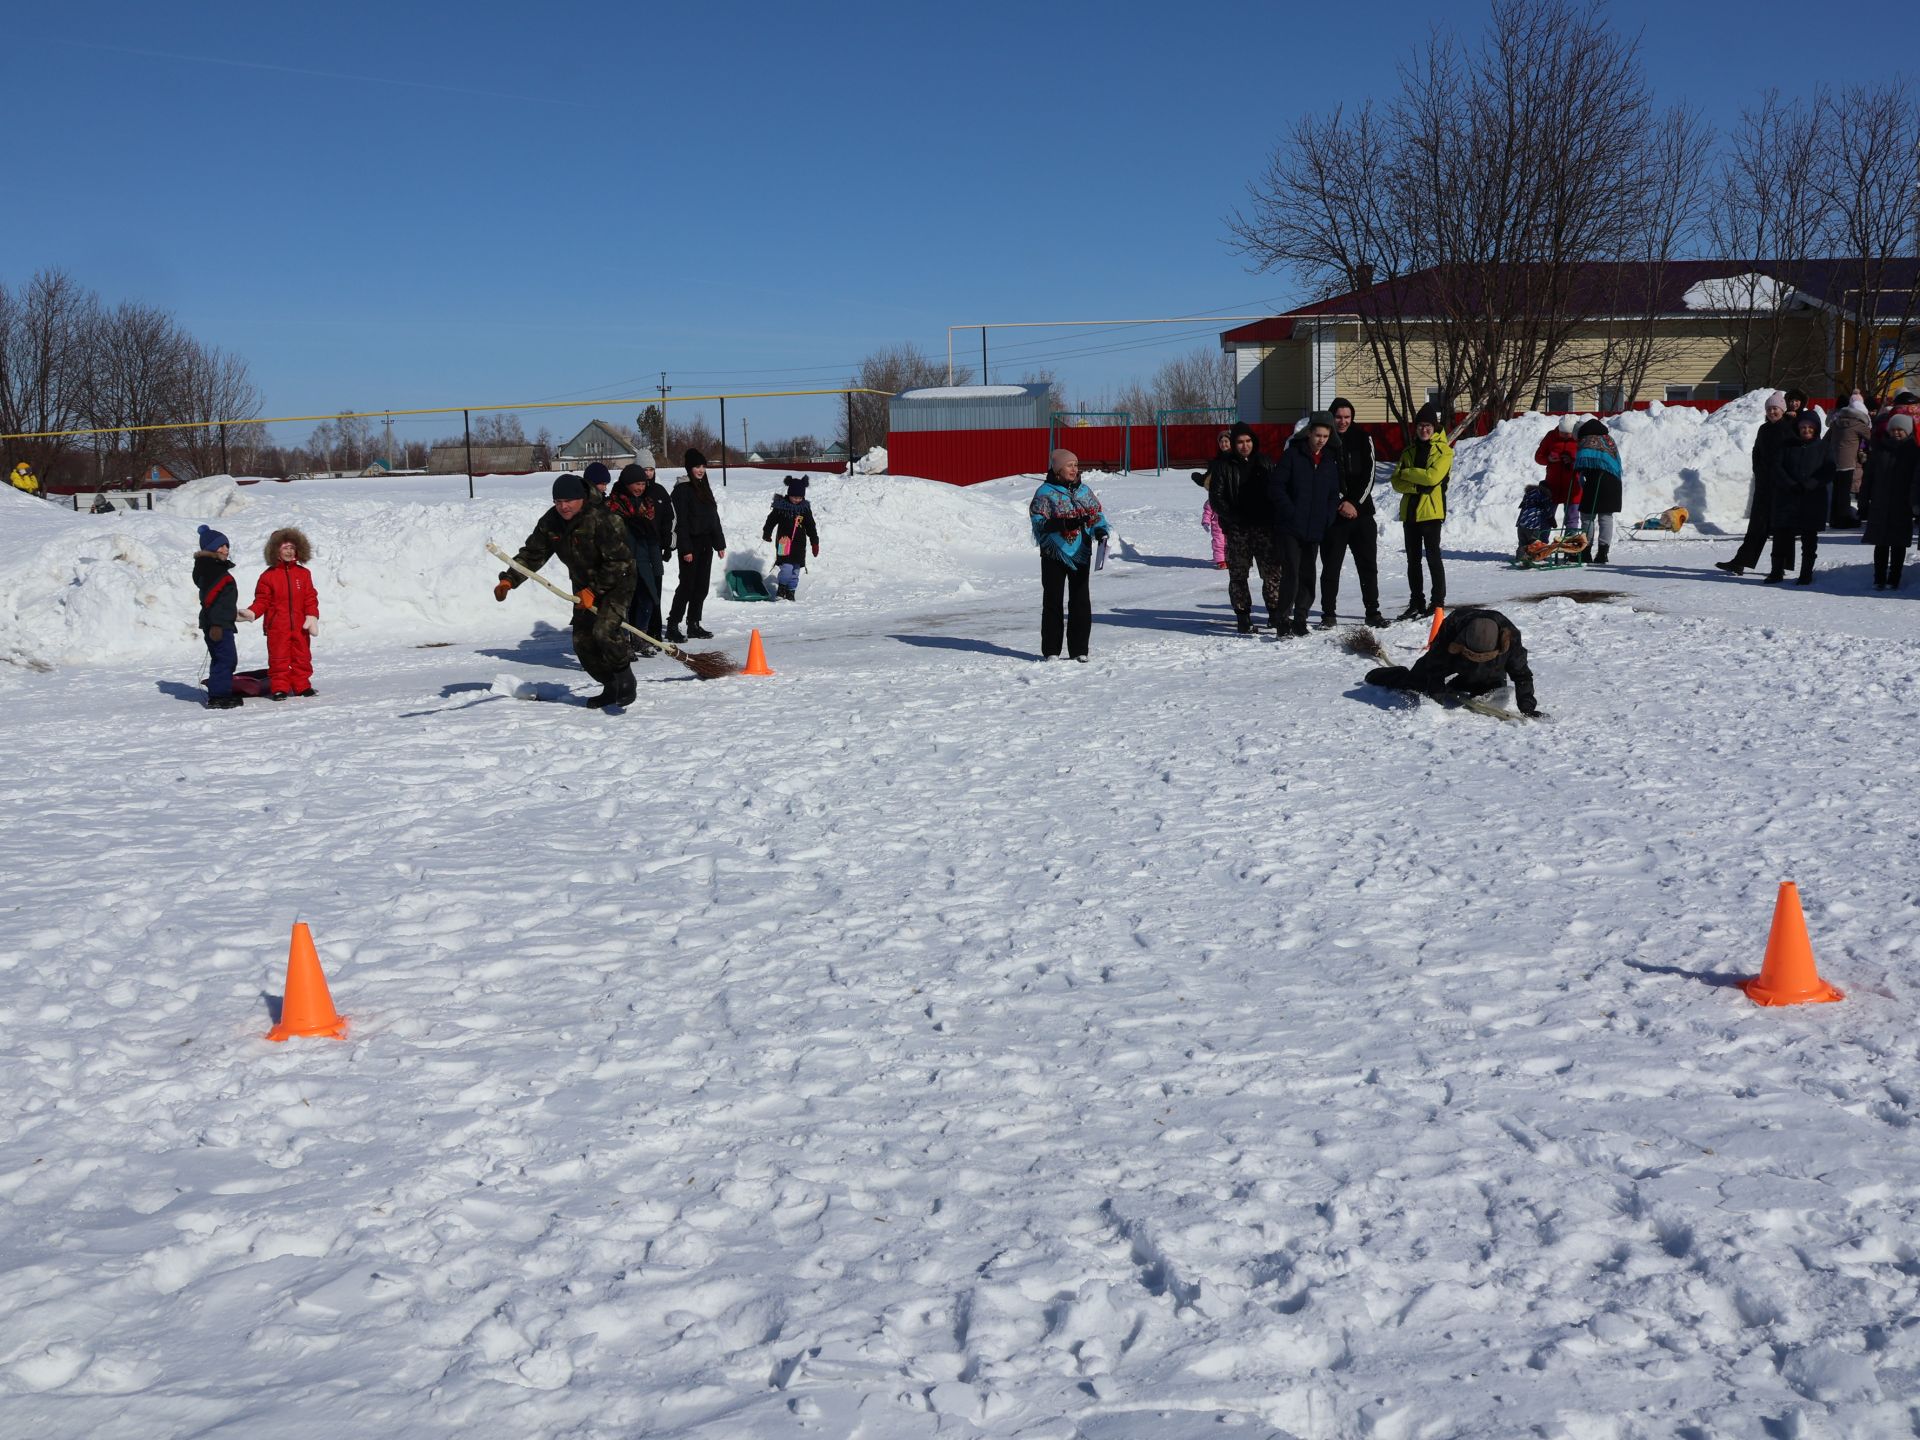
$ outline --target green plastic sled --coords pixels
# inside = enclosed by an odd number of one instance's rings
[[[773,601],[777,598],[769,586],[767,578],[756,570],[729,570],[724,577],[729,597],[736,601]]]

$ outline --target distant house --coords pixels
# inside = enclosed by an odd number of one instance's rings
[[[471,450],[473,474],[525,474],[543,468],[538,446],[530,445],[474,445]],[[435,475],[468,474],[468,450],[463,442],[433,446],[428,456],[427,473]]]
[[[1649,322],[1659,341],[1659,358],[1640,389],[1640,400],[1723,401],[1743,392],[1737,350],[1743,318],[1760,313],[1780,315],[1781,353],[1768,387],[1798,385],[1818,395],[1837,385],[1844,396],[1855,378],[1829,369],[1848,353],[1853,336],[1847,313],[1848,267],[1837,260],[1805,260],[1791,268],[1791,284],[1752,262],[1686,259],[1657,267],[1631,264],[1585,266],[1574,282],[1586,312],[1632,323]],[[1220,345],[1235,357],[1239,419],[1251,422],[1290,422],[1340,396],[1350,399],[1361,423],[1387,421],[1390,404],[1362,332],[1361,317],[1390,317],[1408,327],[1415,398],[1441,399],[1421,331],[1445,325],[1431,269],[1307,305],[1224,332]],[[1596,356],[1607,346],[1611,319],[1575,324],[1562,360],[1565,376],[1548,376],[1546,410],[1616,412],[1626,399],[1617,389],[1595,386]],[[1890,267],[1877,308],[1883,345],[1907,344],[1898,324],[1916,261]]]
[[[616,472],[623,466],[636,461],[638,452],[632,445],[604,423],[596,419],[591,421],[577,434],[563,445],[555,458],[556,465],[563,470],[579,470],[596,460]]]
[[[145,478],[145,484],[150,487],[167,488],[179,485],[183,481],[174,471],[164,464],[156,463],[151,466]]]

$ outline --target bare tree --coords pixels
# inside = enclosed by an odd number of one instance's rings
[[[259,414],[260,399],[243,359],[188,339],[183,349],[180,388],[182,419],[202,422],[250,420]],[[163,452],[174,469],[192,475],[208,475],[224,470],[230,473],[247,473],[248,461],[266,446],[265,428],[254,424],[222,425],[201,422],[186,429],[163,433]]]
[[[1833,381],[1845,377],[1870,397],[1883,397],[1909,368],[1920,304],[1920,197],[1920,112],[1910,83],[1897,78],[1874,85],[1862,85],[1817,97],[1821,162],[1813,171],[1812,184],[1827,231],[1825,250],[1840,262],[1826,297],[1839,309],[1841,325]]]
[[[96,297],[60,270],[44,270],[15,293],[0,285],[0,434],[45,433],[86,427],[91,339],[97,329],[99,308]],[[24,458],[44,480],[56,479],[72,467],[82,447],[71,437],[6,442],[6,470]]]
[[[884,443],[888,432],[888,404],[891,396],[911,389],[948,384],[946,365],[931,358],[910,342],[901,342],[870,353],[861,363],[856,374],[848,381],[849,387],[872,392],[855,394],[838,418],[837,437],[846,447],[850,459],[857,458],[873,446]],[[951,384],[960,385],[970,384],[974,374],[968,366],[957,366]],[[847,429],[851,418],[852,432]]]
[[[1724,158],[1707,217],[1707,236],[1717,254],[1746,265],[1745,275],[1714,298],[1726,315],[1726,330],[1739,381],[1744,389],[1772,381],[1779,372],[1791,331],[1788,315],[1794,289],[1806,280],[1807,262],[1817,252],[1824,220],[1814,193],[1814,168],[1819,118],[1817,106],[1801,99],[1783,100],[1777,89],[1765,92],[1757,105],[1743,110]]]
[[[524,445],[529,443],[518,415],[512,412],[494,412],[478,418],[473,425],[474,444],[497,445]]]
[[[1357,306],[1362,338],[1394,416],[1405,423],[1426,399],[1425,381],[1470,410],[1506,414],[1526,401],[1538,405],[1559,367],[1605,313],[1609,297],[1594,275],[1605,266],[1670,251],[1688,227],[1646,182],[1667,150],[1697,144],[1698,124],[1680,112],[1657,113],[1642,73],[1637,41],[1612,29],[1600,4],[1561,0],[1494,0],[1485,33],[1472,48],[1441,31],[1401,70],[1399,91],[1386,107],[1298,120],[1250,190],[1250,206],[1229,222],[1233,243],[1260,268],[1290,270],[1318,296],[1371,291]]]

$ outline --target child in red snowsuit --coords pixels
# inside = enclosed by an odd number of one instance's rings
[[[263,619],[268,649],[269,686],[272,700],[285,700],[289,694],[310,697],[316,693],[312,687],[311,638],[319,632],[317,593],[305,563],[311,556],[311,546],[302,532],[294,527],[276,529],[265,544],[266,569],[258,579],[250,613]]]

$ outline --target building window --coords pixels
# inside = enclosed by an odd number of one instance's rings
[[[1743,387],[1738,384],[1723,384],[1717,386],[1717,398],[1722,401],[1739,399],[1744,393]]]
[[[1555,414],[1564,414],[1572,412],[1575,408],[1574,391],[1571,386],[1550,386],[1547,390],[1547,412]]]
[[[1605,386],[1599,390],[1599,411],[1606,413],[1616,413],[1626,410],[1626,400],[1624,388],[1619,386]]]
[[[1666,385],[1665,390],[1665,399],[1670,402],[1689,401],[1694,398],[1694,388],[1689,385]]]
[[[1427,403],[1439,409],[1443,415],[1451,415],[1451,406],[1449,398],[1444,395],[1439,386],[1427,386],[1426,391],[1426,399]]]

